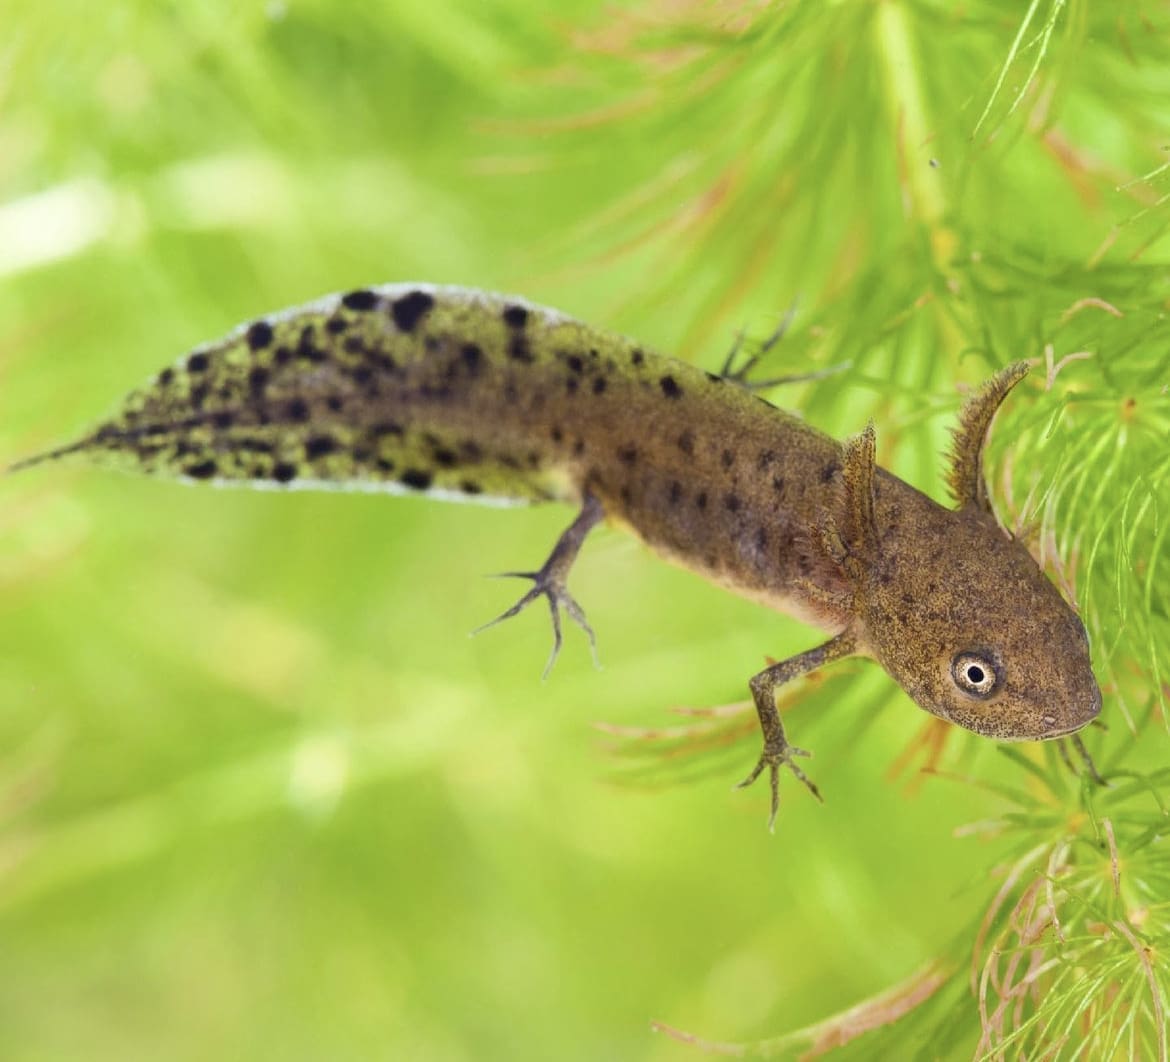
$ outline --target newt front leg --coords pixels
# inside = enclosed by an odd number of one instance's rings
[[[773,831],[779,805],[779,767],[785,766],[820,800],[820,793],[815,785],[795,762],[794,757],[811,755],[806,751],[793,746],[786,737],[776,704],[776,690],[785,683],[814,670],[829,662],[856,652],[856,640],[852,632],[846,631],[820,646],[773,665],[753,676],[749,683],[764,737],[764,748],[754,769],[737,787],[742,788],[751,785],[767,766],[770,772],[771,802],[769,830]]]

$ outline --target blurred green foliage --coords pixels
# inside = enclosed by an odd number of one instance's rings
[[[830,1016],[903,984],[865,1010],[860,1026],[906,1015],[844,1049],[852,1057],[1165,1057],[1170,901],[1166,854],[1167,518],[1170,431],[1165,130],[1170,15],[1154,2],[940,2],[535,4],[512,0],[118,3],[6,0],[0,58],[0,451],[14,458],[77,432],[162,363],[254,314],[363,284],[412,278],[515,291],[714,367],[740,327],[765,335],[796,295],[803,310],[763,372],[849,366],[848,371],[774,396],[838,435],[876,418],[881,461],[935,496],[959,388],[1024,355],[1040,364],[1000,417],[990,462],[1000,512],[1078,597],[1093,637],[1109,730],[1087,738],[1113,789],[1078,783],[1051,747],[1002,748],[952,734],[932,777],[904,786],[939,737],[877,667],[853,667],[800,693],[789,720],[828,802],[821,808],[787,784],[777,837],[767,836],[763,794],[730,792],[756,753],[755,730],[736,715],[671,720],[667,707],[736,702],[762,659],[805,649],[816,634],[663,566],[615,534],[592,539],[573,582],[599,633],[605,670],[596,673],[579,638],[542,685],[548,630],[537,612],[470,641],[463,634],[510,602],[512,588],[479,577],[541,559],[568,516],[557,511],[506,512],[364,496],[228,492],[53,468],[0,484],[0,1053],[6,1059],[679,1058],[695,1051],[649,1029],[654,1018],[718,1046],[762,1041],[782,1056],[844,1037]],[[590,728],[596,720],[645,729],[616,738]]]

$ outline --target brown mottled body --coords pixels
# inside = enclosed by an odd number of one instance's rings
[[[354,292],[256,321],[219,343],[196,350],[128,399],[120,413],[81,441],[23,464],[74,453],[188,479],[282,487],[329,487],[418,492],[466,500],[523,503],[558,500],[582,507],[542,569],[526,574],[536,584],[506,616],[544,595],[550,601],[558,647],[560,608],[588,630],[583,614],[564,586],[585,534],[603,517],[627,527],[659,554],[744,596],[804,617],[834,635],[825,645],[762,671],[750,683],[765,735],[765,751],[749,780],[769,768],[775,809],[778,767],[787,766],[803,779],[774,707],[776,686],[845,654],[873,656],[927,711],[1001,740],[1055,737],[1084,726],[1100,709],[1082,625],[1021,545],[1002,532],[991,513],[979,461],[994,409],[1027,369],[1013,365],[994,379],[964,410],[950,476],[959,509],[948,510],[874,465],[872,429],[842,445],[730,381],[518,299],[453,288],[402,285]]]

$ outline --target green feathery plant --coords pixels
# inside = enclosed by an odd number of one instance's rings
[[[657,287],[637,293],[655,303],[692,273],[705,277],[712,293],[692,303],[691,333],[707,342],[762,284],[801,291],[814,307],[776,356],[791,364],[848,364],[850,383],[869,388],[902,433],[886,450],[897,468],[914,470],[937,456],[939,414],[954,407],[937,389],[969,360],[975,377],[1020,355],[1034,359],[1033,384],[1012,399],[992,448],[992,474],[1005,527],[1026,538],[1087,619],[1111,722],[1106,737],[1090,739],[1109,787],[1073,775],[1064,750],[1002,750],[1019,771],[1017,781],[982,783],[1004,810],[965,831],[1007,841],[988,892],[986,913],[911,981],[835,1019],[753,1045],[717,1042],[661,1026],[674,1036],[719,1054],[810,1057],[882,1026],[855,1045],[859,1057],[937,1057],[970,1050],[978,1057],[1166,1058],[1170,1003],[1170,771],[1165,769],[1170,667],[1170,336],[1167,270],[1161,248],[1170,197],[1160,190],[1168,165],[1149,167],[1165,136],[1142,85],[1162,85],[1169,53],[1167,13],[1136,4],[1105,12],[1084,3],[1034,0],[1010,35],[1008,5],[859,4],[786,6],[759,11],[748,27],[702,15],[697,26],[628,37],[618,63],[665,52],[677,58],[678,95],[660,86],[655,104],[625,117],[664,163],[625,203],[581,228],[602,245],[637,218],[636,254],[668,260]],[[682,725],[642,728],[606,726],[627,766],[617,773],[626,783],[651,784],[720,770],[753,738],[754,719],[744,704],[697,711]],[[840,379],[812,383],[801,406],[823,423],[859,424],[865,409],[841,417]],[[945,738],[937,726],[924,738],[934,774]],[[654,216],[664,185],[682,205],[672,216]],[[806,695],[826,703],[843,695],[836,679]],[[907,384],[918,409],[904,408]]]
[[[760,1012],[809,981],[840,1005],[839,971],[873,958],[873,904],[826,975],[813,946],[757,972],[767,940],[801,940],[799,918],[768,906],[815,860],[790,793],[771,849],[727,852],[691,818],[631,828],[628,798],[602,825],[557,806],[512,734],[582,702],[589,678],[530,692],[531,644],[455,660],[450,617],[490,532],[480,521],[455,565],[411,508],[376,509],[296,498],[312,543],[267,496],[216,510],[204,497],[8,485],[0,518],[0,731],[0,1024],[19,1057],[106,1057],[237,1052],[257,1056],[687,1057],[644,1031],[647,1013],[671,1020],[662,1032],[708,1051],[735,1055],[921,1058],[1166,1058],[1170,988],[1170,771],[1166,770],[1170,689],[1170,243],[1170,10],[1151,0],[838,0],[533,5],[517,0],[350,6],[323,1],[86,7],[17,0],[0,57],[0,202],[0,249],[4,455],[15,457],[83,425],[164,358],[257,313],[351,285],[411,278],[510,288],[715,366],[740,329],[767,335],[795,299],[800,312],[758,374],[842,370],[775,395],[838,437],[876,420],[880,461],[935,496],[958,392],[1018,357],[1035,361],[994,427],[988,466],[999,515],[1077,601],[1090,631],[1108,726],[1085,739],[1108,788],[1068,768],[1056,746],[1001,748],[928,722],[901,762],[925,767],[915,783],[979,809],[962,833],[984,867],[955,899],[922,891],[945,826],[881,854],[908,867],[892,918],[913,919],[947,901],[960,910],[928,966],[834,1016],[711,1029],[687,1017],[718,991],[677,989],[670,948],[690,981],[727,943],[688,907],[651,923],[676,885],[653,876],[681,852],[735,864],[733,889],[694,856],[677,869],[729,901],[687,898],[730,939],[763,940],[729,995],[751,998],[776,970],[790,977]],[[640,786],[700,777],[736,781],[758,742],[756,720],[735,704],[660,726],[658,681],[685,654],[691,683],[705,679],[690,645],[624,673],[648,727],[616,732],[616,778]],[[869,759],[890,684],[852,663],[789,695],[823,763]],[[870,887],[838,836],[814,842],[844,866],[842,893]],[[368,587],[402,569],[422,586]],[[165,536],[149,522],[176,498]],[[710,597],[670,605],[704,614]],[[312,808],[311,829],[285,815]]]

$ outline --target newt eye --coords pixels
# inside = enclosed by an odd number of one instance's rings
[[[981,653],[966,651],[956,655],[951,666],[952,677],[960,688],[971,695],[984,698],[993,693],[1000,683],[1000,672],[994,660]]]

